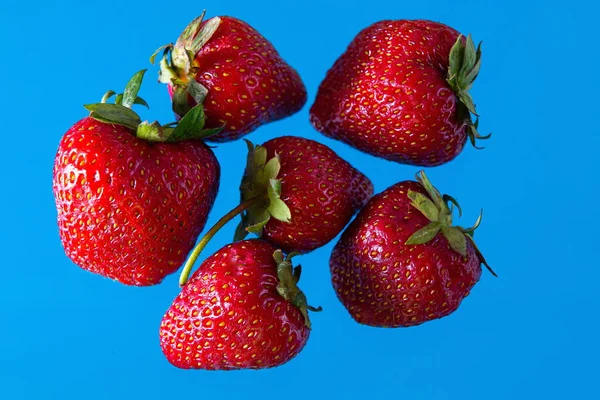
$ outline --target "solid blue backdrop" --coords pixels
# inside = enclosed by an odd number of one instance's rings
[[[229,1],[208,3],[133,1],[2,1],[0,5],[0,37],[3,47],[0,106],[3,150],[0,161],[3,220],[0,284],[0,399],[178,399],[341,398],[469,399],[586,398],[597,396],[598,320],[600,268],[592,250],[597,245],[596,206],[600,190],[595,166],[600,142],[597,115],[599,84],[596,8],[583,2],[465,0],[340,2],[314,1]],[[162,355],[158,340],[159,320],[178,292],[177,273],[151,289],[126,287],[81,270],[67,259],[59,242],[51,185],[53,158],[61,135],[86,113],[81,104],[97,101],[107,89],[120,90],[135,71],[149,66],[148,57],[158,46],[174,40],[187,23],[207,7],[209,16],[232,15],[245,20],[261,32],[300,73],[309,91],[309,106],[325,73],[359,30],[381,19],[420,18],[441,21],[483,42],[483,67],[472,91],[481,115],[480,132],[494,132],[483,151],[468,147],[454,162],[428,170],[429,177],[441,190],[458,198],[465,211],[461,224],[470,226],[482,205],[486,212],[477,236],[479,245],[500,277],[495,279],[487,271],[457,312],[449,317],[408,329],[375,329],[355,324],[337,300],[331,286],[328,259],[333,243],[299,259],[304,268],[302,287],[314,304],[322,305],[325,311],[312,317],[314,330],[304,351],[290,363],[272,370],[232,372],[181,371],[171,366]],[[321,136],[308,123],[308,106],[294,117],[261,128],[248,137],[258,143],[285,133],[304,136],[327,144],[373,179],[378,193],[397,181],[412,178],[419,169],[383,161]],[[236,204],[246,145],[238,141],[214,149],[222,165],[222,185],[208,225]],[[141,116],[166,122],[172,120],[165,88],[155,83],[156,69],[151,67],[141,93],[152,107]],[[229,241],[235,225],[230,223],[205,250],[208,255]]]

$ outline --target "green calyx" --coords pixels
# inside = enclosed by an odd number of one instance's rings
[[[253,204],[242,213],[242,220],[238,226],[234,237],[235,241],[244,239],[249,232],[261,236],[263,228],[272,217],[283,222],[290,222],[292,217],[290,209],[280,197],[281,193],[281,181],[278,177],[280,169],[280,163],[278,154],[267,161],[267,150],[262,146],[254,146],[250,141],[246,140],[248,148],[247,164],[240,188],[242,203],[254,199]]]
[[[308,305],[306,296],[297,286],[301,273],[301,265],[293,267],[291,260],[299,253],[292,252],[285,257],[280,249],[274,252],[273,256],[277,264],[277,274],[279,282],[277,286],[278,293],[286,300],[290,302],[301,311],[305,321],[306,326],[311,330],[311,323],[308,315],[308,311],[318,312],[323,310],[321,307],[316,308]]]
[[[190,95],[197,104],[202,104],[209,90],[195,80],[198,68],[195,56],[200,50],[212,37],[220,25],[221,20],[218,16],[210,19],[203,25],[205,10],[202,15],[195,19],[186,27],[176,43],[162,46],[150,57],[150,61],[153,65],[159,53],[164,53],[159,63],[160,70],[159,75],[159,82],[172,84],[173,91],[172,103],[174,112],[180,116],[186,115],[192,108],[188,101]]]
[[[468,114],[470,122],[467,132],[470,141],[474,147],[480,149],[476,144],[477,139],[482,140],[490,138],[491,134],[483,136],[478,132],[478,115],[472,98],[469,92],[480,70],[481,62],[481,41],[476,49],[470,33],[463,44],[463,36],[460,34],[455,43],[451,49],[449,57],[449,68],[447,81],[458,97],[462,110],[458,111]],[[470,114],[473,114],[476,118],[475,122],[472,121]]]
[[[177,123],[162,125],[157,122],[142,121],[139,115],[130,108],[135,104],[147,106],[149,105],[138,95],[146,69],[135,73],[126,86],[122,94],[117,94],[112,90],[107,92],[99,103],[83,105],[90,113],[90,117],[105,123],[125,126],[136,133],[136,137],[152,142],[173,142],[194,139],[202,139],[220,132],[223,128],[211,129],[204,129],[205,118],[203,106],[200,104],[190,110],[188,114]],[[111,98],[116,95],[114,103],[107,103]]]
[[[473,234],[475,230],[480,225],[482,217],[482,210],[477,220],[473,226],[469,228],[464,228],[452,225],[452,218],[453,210],[455,205],[461,217],[462,211],[457,201],[452,197],[448,195],[442,195],[431,183],[423,171],[420,171],[415,178],[423,187],[429,196],[410,190],[407,195],[411,201],[412,206],[421,212],[431,223],[413,233],[405,243],[407,245],[415,245],[424,244],[431,241],[439,232],[445,237],[453,251],[457,252],[464,257],[467,255],[467,241],[470,241],[481,263],[495,276],[497,276],[495,272],[490,267],[477,246],[473,238]]]

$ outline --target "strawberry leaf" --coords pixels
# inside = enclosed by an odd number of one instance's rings
[[[287,205],[281,199],[277,198],[277,199],[271,201],[269,206],[268,211],[272,217],[280,221],[288,223],[291,221],[291,213]]]
[[[237,226],[234,235],[234,242],[239,241],[245,239],[248,234],[248,232],[245,228],[245,220],[244,216],[242,216],[242,220],[240,222]]]
[[[266,163],[266,164],[264,168],[264,178],[270,180],[276,179],[278,175],[280,170],[280,163],[279,158],[280,157],[276,156],[272,158]],[[280,182],[279,184],[279,190],[278,194],[280,193],[281,187]]]
[[[91,111],[91,117],[99,121],[107,123],[125,126],[133,130],[136,130],[141,121],[138,115],[131,109],[118,104],[102,103],[97,103],[93,104],[88,104],[83,106],[88,110]]]
[[[432,222],[435,222],[439,220],[439,210],[433,202],[427,197],[420,193],[409,190],[408,193],[408,197],[412,200],[411,204],[424,215]]]
[[[463,232],[460,228],[456,227],[449,227],[443,226],[441,230],[442,235],[447,239],[452,249],[463,256],[466,256],[466,238]]]
[[[135,101],[138,93],[141,86],[144,75],[147,70],[143,69],[135,74],[134,75],[127,84],[124,90],[122,104],[124,107],[131,108]]]
[[[433,239],[440,230],[442,228],[442,224],[439,222],[433,222],[413,233],[405,243],[407,245],[414,245],[423,244],[428,242]]]
[[[205,121],[204,107],[200,103],[194,107],[181,119],[168,139],[170,141],[174,141],[183,140],[191,138],[198,138],[197,134],[202,131]]]
[[[213,17],[207,21],[190,43],[185,46],[195,54],[202,49],[215,33],[220,25],[221,21],[220,17]]]

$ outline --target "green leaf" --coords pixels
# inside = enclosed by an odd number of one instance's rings
[[[220,25],[221,21],[220,17],[213,17],[204,24],[196,36],[194,37],[192,42],[186,47],[190,50],[195,54],[210,40]]]
[[[264,171],[264,178],[268,180],[271,180],[276,179],[279,173],[281,164],[279,158],[276,154],[276,156],[272,158],[265,164]]]
[[[494,277],[498,277],[494,270],[490,267],[485,258],[479,249],[471,235],[467,235],[468,240],[470,241],[480,261],[488,270]]]
[[[164,83],[170,83],[177,79],[178,77],[177,73],[173,69],[170,64],[168,55],[166,52],[159,64],[159,82]]]
[[[281,181],[276,179],[269,179],[268,195],[271,200],[280,198],[281,190]]]
[[[262,229],[271,218],[270,213],[264,208],[259,205],[249,209],[246,214],[246,218],[245,222],[246,228],[245,228],[248,232],[255,233],[259,235],[262,233]]]
[[[175,114],[181,117],[185,116],[191,109],[191,107],[188,101],[188,93],[185,87],[179,86],[174,86],[172,101],[172,108]]]
[[[462,35],[459,35],[456,41],[452,47],[450,51],[449,58],[449,62],[448,81],[455,81],[457,78],[461,69],[464,56],[464,46],[462,42]]]
[[[468,72],[464,78],[464,81],[466,84],[464,88],[466,91],[470,90],[473,84],[479,73],[481,65],[481,42],[480,42],[477,49],[476,54],[476,61],[472,69]]]
[[[205,120],[204,108],[202,104],[198,104],[183,116],[175,128],[170,138],[169,136],[169,141],[178,141],[193,138],[197,138],[196,134],[202,131],[204,126]]]
[[[455,205],[456,206],[458,210],[459,216],[460,218],[462,215],[462,211],[461,207],[456,199],[449,195],[444,193],[443,198],[446,203],[450,203]]]
[[[295,282],[296,283],[298,283],[301,277],[302,268],[301,265],[297,265],[293,270],[293,274]]]
[[[187,86],[188,93],[193,97],[197,104],[202,104],[204,101],[208,93],[208,89],[203,85],[199,83],[194,80],[190,80]]]
[[[121,105],[106,103],[97,103],[93,104],[88,104],[83,106],[91,112],[90,116],[95,119],[102,122],[126,126],[132,130],[136,130],[141,121],[138,115],[132,110]]]
[[[253,160],[256,171],[257,170],[261,168],[265,165],[267,156],[267,150],[263,146],[257,145],[254,150],[253,153]]]
[[[466,238],[464,234],[460,228],[456,227],[442,227],[441,230],[442,235],[447,239],[452,249],[463,256],[466,256]]]
[[[120,105],[122,105],[123,99],[123,94],[121,93],[122,94],[117,94],[115,100],[115,104]]]
[[[127,84],[124,90],[123,94],[123,98],[122,105],[130,109],[134,103],[142,83],[144,75],[147,70],[143,69],[135,74],[133,76]]]
[[[458,74],[460,78],[459,77],[459,82],[462,88],[465,88],[466,84],[465,79],[464,79],[467,75],[473,68],[476,62],[476,50],[470,33],[467,37],[464,51],[463,56],[464,57],[462,63],[461,68]]]
[[[268,211],[272,217],[280,221],[288,223],[291,221],[291,212],[289,208],[282,199],[276,198],[278,199],[272,199],[269,206]]]
[[[427,197],[420,193],[410,190],[408,192],[408,196],[411,200],[412,206],[416,208],[432,222],[435,222],[439,220],[439,210],[435,204]]]
[[[284,260],[284,258],[282,250],[278,249],[273,253],[273,257],[277,264],[281,264]]]
[[[107,103],[110,98],[116,94],[117,93],[112,90],[109,90],[109,91],[105,93],[101,100],[101,103]]]
[[[422,185],[431,198],[434,204],[437,206],[438,210],[443,210],[448,207],[441,194],[431,183],[423,170],[422,170],[417,173],[416,178],[418,182]]]
[[[269,217],[255,224],[247,226],[246,229],[248,232],[256,234],[261,237],[263,227],[267,224],[270,219],[270,215]]]
[[[150,62],[153,66],[157,55],[164,50],[166,50],[165,51],[164,55],[172,46],[172,44],[167,44],[169,45],[164,45],[160,47],[151,55],[150,60]]]
[[[458,97],[459,99],[465,106],[470,112],[476,116],[478,116],[478,113],[476,112],[475,105],[470,94],[466,91],[462,91],[458,93]]]
[[[483,214],[483,208],[481,208],[480,213],[476,221],[472,227],[466,229],[462,229],[463,233],[469,234],[467,233],[473,233],[480,225],[482,220]]]
[[[254,147],[253,143],[249,140],[244,138],[243,140],[244,140],[247,146],[248,151],[249,155],[254,152]]]
[[[248,234],[248,231],[246,231],[245,226],[246,219],[244,215],[243,214],[240,222],[237,226],[235,231],[233,240],[236,242],[242,240],[244,240]]]
[[[171,55],[172,63],[179,71],[183,71],[186,75],[191,69],[193,59],[191,59],[186,48],[177,44],[176,44],[171,51]]]
[[[180,45],[181,47],[185,47],[185,45],[191,42],[197,33],[201,26],[205,15],[207,10],[203,10],[202,14],[189,23],[183,31],[177,40],[176,45]]]
[[[407,245],[414,245],[423,244],[428,242],[433,239],[440,230],[442,226],[440,222],[433,222],[413,233],[405,243]]]
[[[150,108],[147,102],[142,98],[138,96],[137,96],[134,101],[134,104],[140,105],[144,106],[149,109]]]

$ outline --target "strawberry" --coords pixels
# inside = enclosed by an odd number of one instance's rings
[[[474,227],[467,229],[452,226],[452,210],[447,204],[456,205],[460,211],[457,201],[447,195],[442,196],[431,184],[423,172],[416,176],[418,181],[406,181],[398,183],[372,198],[346,230],[335,247],[330,260],[333,285],[340,300],[355,320],[362,324],[380,327],[407,327],[446,316],[454,312],[480,278],[482,262],[494,275],[471,236],[481,221],[481,215]]]
[[[291,136],[283,136],[268,141],[261,146],[254,146],[247,141],[249,151],[246,169],[241,185],[241,204],[222,218],[202,239],[186,263],[180,283],[184,283],[198,255],[215,233],[229,220],[242,212],[242,220],[237,229],[234,240],[242,240],[249,232],[254,233],[286,252],[308,252],[324,245],[337,236],[349,222],[354,214],[366,203],[373,193],[373,186],[370,180],[326,146],[308,139]]]
[[[270,42],[248,24],[238,19],[226,16],[203,20],[204,13],[188,25],[175,44],[161,47],[151,58],[152,63],[157,54],[164,49],[164,54],[160,64],[160,82],[167,83],[176,115],[183,116],[196,104],[204,104],[208,127],[224,127],[223,131],[209,139],[218,143],[237,139],[253,131],[261,125],[287,117],[299,111],[305,105],[307,96],[305,87],[298,73],[284,61]]]
[[[131,80],[122,95],[117,96],[115,104],[105,103],[115,92],[107,92],[102,103],[85,105],[92,113],[72,126],[61,139],[55,159],[53,179],[53,190],[57,207],[60,238],[67,256],[79,267],[129,285],[145,286],[160,283],[164,277],[179,268],[204,226],[215,199],[219,184],[220,167],[212,151],[201,140],[185,140],[200,137],[215,131],[202,130],[202,109],[194,109],[176,128],[143,122],[130,107],[135,103],[146,104],[137,94],[144,72],[140,71]]]
[[[160,328],[160,341],[163,352],[170,363],[179,368],[219,370],[271,368],[286,363],[297,355],[304,347],[309,337],[310,323],[307,310],[320,311],[307,305],[306,297],[297,286],[300,274],[300,267],[292,268],[291,255],[284,258],[282,252],[265,241],[256,239],[237,242],[224,247],[206,259],[184,287],[164,316]]]
[[[320,86],[315,101],[310,110],[310,120],[315,128],[327,136],[343,141],[364,152],[400,163],[423,166],[435,166],[448,162],[462,152],[467,136],[475,147],[477,139],[486,139],[477,132],[478,121],[473,122],[471,114],[478,116],[469,91],[480,69],[481,49],[475,47],[470,35],[465,39],[455,30],[443,24],[421,20],[387,20],[373,24],[359,33],[329,71]]]

